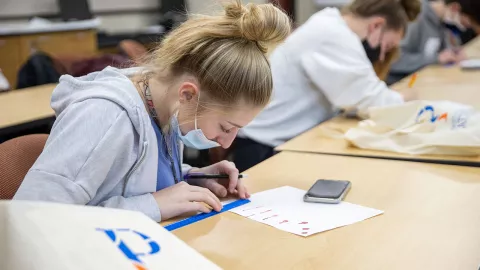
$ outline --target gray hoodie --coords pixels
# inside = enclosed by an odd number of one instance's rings
[[[51,104],[56,113],[57,118],[44,150],[25,178],[13,199],[48,201],[73,204],[90,205],[118,208],[142,212],[156,221],[161,221],[159,206],[152,195],[157,186],[157,171],[166,170],[165,175],[171,175],[171,168],[164,162],[159,162],[162,156],[159,152],[157,138],[145,106],[134,85],[127,76],[139,71],[135,69],[121,70],[109,67],[101,71],[77,79],[67,75],[60,77],[60,82],[53,92]],[[161,186],[174,185],[173,176],[161,180]],[[182,168],[184,172],[190,168],[186,166]]]
[[[399,59],[391,67],[390,75],[398,78],[397,80],[409,75],[422,68],[428,65],[437,63],[438,53],[448,47],[447,37],[446,32],[447,30],[442,21],[432,8],[428,0],[422,0],[422,10],[416,21],[410,24],[406,35],[401,44],[401,54]]]

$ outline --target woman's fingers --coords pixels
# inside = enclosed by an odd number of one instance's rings
[[[226,197],[228,193],[226,187],[221,184],[215,180],[211,179],[209,179],[205,181],[204,186],[205,187],[211,191],[217,196],[221,198],[222,198]]]
[[[238,183],[239,179],[238,180],[239,175],[239,171],[238,170],[233,162],[223,161],[225,162],[218,163],[222,165],[221,166],[220,170],[229,175],[229,180],[228,189],[230,193],[233,193],[234,189],[237,188]]]
[[[206,204],[201,203],[197,202],[186,202],[182,204],[182,212],[185,213],[197,213],[195,212],[209,213],[211,212],[211,208],[207,207]]]
[[[238,196],[242,199],[246,199],[247,197],[247,190],[245,186],[244,187],[243,183],[241,179],[239,179],[237,185]]]
[[[212,207],[215,211],[219,211],[222,209],[222,205],[220,201],[217,196],[214,195],[211,191],[206,188],[196,187],[192,186],[188,195],[187,199],[190,201],[202,202],[207,204]]]

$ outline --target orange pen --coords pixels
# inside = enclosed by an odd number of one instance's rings
[[[411,78],[408,84],[409,89],[410,88],[414,88],[413,87],[417,79],[417,73],[414,73]]]

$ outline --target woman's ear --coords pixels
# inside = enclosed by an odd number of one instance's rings
[[[185,82],[180,85],[178,92],[179,94],[179,100],[181,104],[191,102],[198,94],[199,96],[199,90],[197,85],[193,83],[189,82]]]
[[[386,19],[380,16],[373,16],[375,17],[371,17],[369,21],[369,33],[370,33],[381,30],[385,27],[386,23]]]

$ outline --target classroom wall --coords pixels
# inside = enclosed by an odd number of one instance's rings
[[[103,12],[112,10],[128,10],[133,12],[118,14],[109,14],[98,16],[102,21],[101,28],[109,32],[124,32],[137,31],[147,26],[155,24],[159,20],[158,15],[155,10],[159,9],[160,0],[89,0],[90,7],[93,12]],[[15,17],[28,17],[33,15],[54,14],[59,12],[57,4],[57,0],[0,0],[1,4],[0,13],[0,27],[10,24],[22,24],[27,22],[27,19],[4,19]],[[219,0],[187,0],[187,4],[191,13],[211,13],[220,9]],[[268,0],[244,0],[243,2],[265,3]],[[145,10],[151,10],[151,12],[145,12]]]
[[[153,24],[158,21],[158,15],[154,11],[159,8],[160,0],[88,0],[90,7],[93,12],[107,12],[113,10],[128,10],[133,12],[118,14],[109,14],[98,16],[102,21],[102,29],[112,32],[116,32],[133,31],[141,29],[146,26]],[[2,2],[0,10],[0,26],[8,24],[19,24],[27,22],[27,19],[3,19],[1,18],[22,17],[29,17],[34,15],[55,14],[59,12],[57,0],[0,0]],[[150,12],[143,12],[146,10],[153,10]]]
[[[221,7],[219,0],[187,0],[189,11],[192,13],[210,14],[218,11]],[[268,0],[242,0],[243,3],[255,3],[259,4],[268,2]]]
[[[299,25],[303,24],[307,19],[317,11],[317,7],[313,0],[298,0],[296,1],[295,2],[295,16],[296,24]]]
[[[297,25],[303,24],[311,16],[318,11],[326,7],[335,7],[340,8],[348,3],[352,0],[297,0],[295,3],[296,17],[296,21]]]

